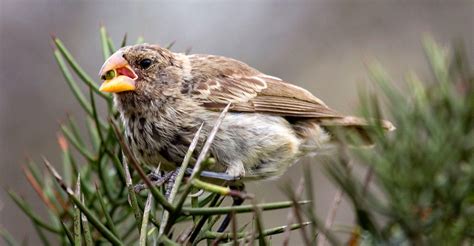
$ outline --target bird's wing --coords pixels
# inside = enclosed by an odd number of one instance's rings
[[[322,101],[304,89],[286,82],[278,78],[264,74],[239,61],[228,58],[216,56],[192,55],[188,56],[192,67],[191,74],[191,79],[186,85],[189,92],[205,107],[211,110],[220,110],[225,107],[228,103],[231,103],[231,111],[265,113],[290,117],[315,118],[342,118],[340,114],[326,106]]]

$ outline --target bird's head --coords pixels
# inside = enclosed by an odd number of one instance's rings
[[[121,48],[107,59],[100,70],[99,75],[103,81],[102,85],[100,87],[100,91],[115,93],[130,92],[132,91],[136,93],[141,94],[147,90],[155,87],[154,83],[156,83],[160,72],[173,64],[173,56],[171,52],[157,45],[143,44],[130,46]]]

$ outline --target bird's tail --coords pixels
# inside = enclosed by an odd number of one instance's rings
[[[376,125],[388,132],[396,129],[394,125],[390,121],[384,120],[368,120],[360,117],[350,116],[347,116],[339,118],[329,118],[320,120],[319,124],[331,134],[334,140],[338,141],[342,138],[346,140],[351,138],[346,138],[351,134],[355,135],[362,140],[362,144],[372,144],[373,142],[370,136],[370,131],[373,130]]]
[[[302,146],[303,153],[311,153],[315,151],[320,152],[325,149],[331,150],[337,142],[344,142],[357,146],[368,146],[373,144],[371,137],[370,131],[373,130],[377,121],[372,121],[368,122],[365,118],[350,116],[345,117],[320,119],[316,120],[301,120],[292,123],[294,130],[303,141]],[[395,128],[391,122],[385,120],[381,120],[377,122],[384,130],[389,131],[395,130]]]
[[[321,119],[320,121],[320,125],[324,126],[355,127],[363,127],[361,128],[367,127],[371,127],[375,124],[374,123],[370,124],[366,119],[360,117],[350,116],[344,116],[346,117],[336,118],[331,118]],[[392,131],[396,129],[394,125],[389,121],[385,120],[380,120],[377,122],[384,130],[388,131]]]

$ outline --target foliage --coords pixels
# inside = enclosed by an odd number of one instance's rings
[[[82,69],[59,38],[53,37],[54,55],[67,84],[86,114],[85,124],[88,134],[81,133],[75,120],[70,117],[61,126],[61,133],[58,137],[62,158],[62,170],[60,174],[46,159],[42,160],[50,173],[43,176],[40,168],[31,160],[24,168],[26,178],[48,209],[49,220],[42,218],[31,209],[29,203],[11,190],[7,191],[19,208],[30,218],[39,237],[45,245],[56,244],[93,245],[99,243],[110,243],[115,245],[146,244],[174,245],[181,244],[253,244],[256,240],[261,245],[269,244],[272,235],[283,234],[285,245],[289,243],[290,230],[298,229],[305,244],[325,243],[340,244],[331,227],[342,193],[352,202],[357,221],[351,226],[348,245],[396,244],[473,244],[474,237],[474,77],[460,48],[451,57],[448,49],[440,47],[428,37],[424,42],[427,56],[434,74],[434,83],[423,83],[413,74],[407,78],[409,89],[400,91],[391,85],[385,73],[378,64],[371,67],[372,79],[378,83],[382,100],[371,94],[361,96],[363,114],[369,119],[383,118],[380,107],[383,101],[398,130],[388,136],[376,120],[370,135],[375,148],[347,148],[342,144],[342,155],[325,166],[327,174],[341,190],[324,224],[317,217],[313,207],[308,204],[313,198],[311,170],[307,170],[295,190],[289,184],[284,190],[290,201],[257,204],[255,198],[250,205],[221,206],[226,195],[245,196],[228,188],[206,183],[198,179],[203,167],[212,160],[208,159],[206,147],[200,152],[190,177],[185,177],[183,167],[178,173],[169,195],[165,196],[164,189],[153,186],[146,173],[160,171],[139,164],[124,143],[111,97],[98,91],[98,83]],[[265,211],[290,208],[287,225],[265,229],[261,216]],[[352,152],[369,171],[362,181],[351,170],[353,164],[348,161],[346,152]],[[114,44],[102,26],[100,32],[104,60],[115,51]],[[230,232],[217,232],[214,228],[224,214],[230,214],[232,219]],[[253,213],[255,223],[237,228],[234,217],[241,213]],[[0,234],[8,245],[17,245],[14,239],[0,227]],[[96,100],[103,100],[107,108],[106,114],[99,115]],[[141,182],[148,188],[145,192],[135,192],[133,186]],[[77,78],[87,87],[88,93],[80,89]],[[191,194],[201,189],[207,191],[199,196]],[[188,156],[194,151],[195,141],[188,150]],[[206,145],[211,144],[213,137],[210,133]],[[185,168],[189,163],[189,157],[181,164]],[[214,132],[219,128],[220,119],[215,123]],[[128,42],[125,35],[121,47]],[[302,200],[304,193],[307,200]]]
[[[462,46],[458,46],[454,53],[450,49],[438,46],[433,40],[427,37],[424,41],[425,51],[434,76],[433,83],[423,83],[413,73],[407,77],[408,89],[401,91],[392,86],[385,71],[377,64],[371,67],[371,76],[382,92],[383,99],[367,95],[362,96],[362,111],[367,118],[381,118],[380,100],[384,101],[389,115],[393,117],[397,130],[387,137],[380,127],[371,134],[375,144],[375,148],[354,150],[360,162],[366,165],[374,181],[372,189],[368,189],[367,180],[362,181],[345,170],[346,163],[342,160],[334,165],[328,165],[326,170],[335,183],[348,195],[357,215],[357,224],[362,242],[369,244],[418,245],[471,245],[474,241],[474,74],[470,70]]]

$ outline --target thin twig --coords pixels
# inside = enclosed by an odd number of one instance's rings
[[[182,182],[185,173],[189,163],[192,157],[192,155],[199,141],[199,137],[202,129],[203,128],[203,124],[201,124],[201,125],[195,134],[193,139],[190,145],[183,161],[180,167],[172,188],[168,198],[168,202],[172,204]],[[160,235],[164,232],[168,222],[169,216],[170,215],[168,211],[164,211],[162,219],[162,222],[160,226],[159,235]]]
[[[191,143],[182,163],[180,167],[180,169],[177,176],[175,180],[175,184],[172,189],[169,197],[168,200],[172,203],[178,191],[180,185],[182,181],[188,165],[192,157],[192,155],[199,141],[199,137],[202,129],[203,128],[203,124],[201,124],[201,125],[195,134],[195,135]]]
[[[262,212],[261,208],[257,205],[255,198],[253,201],[252,199],[252,203],[254,210],[255,217],[256,227],[254,231],[258,236],[259,242],[259,246],[263,246],[268,245],[268,242],[265,237],[264,232],[264,226],[263,224],[261,212]]]
[[[232,238],[234,242],[234,246],[238,246],[239,244],[237,240],[237,217],[235,212],[233,212],[231,213],[232,221],[231,227],[232,231]]]
[[[299,224],[303,224],[304,223],[303,218],[301,211],[302,211],[300,204],[297,202],[300,198],[303,192],[304,186],[304,180],[302,177],[293,197],[292,198],[294,204],[293,208],[294,214]],[[299,230],[304,241],[307,246],[311,245],[311,241],[310,241],[306,231],[305,228],[303,228]]]
[[[128,201],[133,211],[136,223],[135,223],[138,230],[140,233],[141,226],[139,222],[142,220],[142,214],[139,208],[139,207],[135,191],[134,190],[129,167],[128,165],[128,161],[126,159],[125,154],[121,154],[123,155],[123,162],[122,160],[125,177],[125,181],[128,191]]]
[[[82,212],[81,214],[81,218],[82,226],[84,234],[84,241],[86,246],[91,246],[93,245],[93,241],[89,225],[88,221],[86,217]],[[81,202],[84,203],[84,196],[82,193],[81,198]]]
[[[362,192],[362,196],[365,196],[366,192],[368,192],[369,186],[373,176],[374,171],[372,165],[367,171],[364,181],[363,189]]]
[[[77,206],[78,205],[74,205],[74,211],[73,226],[74,246],[78,246],[82,245],[81,228],[81,212]],[[81,199],[81,179],[80,172],[77,177],[75,196],[80,199]]]
[[[287,217],[287,225],[284,232],[283,239],[284,237],[282,245],[287,246],[289,245],[289,241],[291,233],[291,228],[288,226],[291,225],[294,221],[294,216],[292,212],[293,211],[289,211]]]
[[[194,179],[199,174],[198,171],[202,170],[201,166],[205,159],[213,141],[217,132],[218,131],[223,120],[226,114],[230,107],[231,103],[229,103],[223,110],[220,115],[216,121],[214,126],[211,132],[210,132],[207,140],[201,151],[200,155],[199,155],[195,165],[195,167],[192,174],[191,175],[190,180]]]
[[[329,210],[328,215],[325,221],[324,227],[326,231],[330,230],[334,222],[337,212],[339,206],[342,200],[343,193],[343,189],[339,189],[334,196],[332,204]],[[322,246],[326,245],[326,237],[324,234],[320,234],[317,245]],[[351,172],[353,165],[352,161],[348,160],[350,161],[347,161],[347,172]]]
[[[192,183],[195,178],[199,176],[203,168],[202,165],[205,159],[217,132],[224,118],[230,107],[231,103],[229,103],[223,110],[217,119],[212,130],[211,131],[198,157],[194,167],[190,179],[189,177],[189,182],[185,185],[184,190],[180,198],[176,204],[175,209],[175,215],[173,212],[168,224],[164,231],[165,234],[171,229],[171,225],[177,218],[176,213],[180,213],[183,207],[185,201],[192,189]]]
[[[113,119],[109,118],[111,124],[120,145],[127,159],[132,165],[132,167],[136,170],[151,192],[153,196],[163,207],[165,209],[169,211],[174,211],[175,209],[166,199],[156,188],[149,179],[132,153],[129,147],[125,143],[124,139],[117,125]]]
[[[207,230],[204,234],[203,238],[206,239],[218,239],[216,238],[228,239],[233,238],[232,232],[217,232],[209,230]],[[278,234],[284,233],[287,229],[288,225],[284,225],[286,226],[280,226],[264,230],[263,234],[265,237]],[[251,235],[249,235],[247,231],[243,231],[241,232],[237,232],[237,240],[242,240],[242,239],[246,240],[251,241]],[[311,224],[310,222],[305,222],[302,224],[293,224],[289,225],[289,229],[292,230],[296,230],[304,227]],[[255,238],[259,236],[256,233]]]
[[[37,181],[32,174],[32,172],[24,166],[22,166],[23,172],[26,177],[28,181],[40,198],[51,211],[55,214],[59,214],[59,210],[58,209],[45,194],[42,187],[40,185]]]
[[[64,182],[62,178],[53,166],[49,162],[46,158],[43,157],[43,161],[48,170],[53,176],[59,185],[67,194],[70,200],[85,214],[88,219],[105,238],[115,245],[123,245],[123,243],[95,216],[93,214],[81,201],[81,198],[77,198],[71,188],[67,186]]]
[[[186,207],[181,210],[184,215],[213,215],[226,214],[230,213],[234,211],[237,213],[248,213],[254,210],[252,205],[241,205],[239,206],[232,206],[214,207],[210,207],[196,208]],[[294,200],[288,201],[278,202],[259,204],[259,208],[264,211],[270,210],[274,210],[288,208],[294,205]],[[311,201],[304,200],[302,201],[295,202],[300,205],[309,204]]]
[[[196,224],[189,238],[189,242],[190,242],[195,245],[195,241],[199,234],[200,234],[201,230],[205,223],[209,218],[212,214],[208,214],[203,216],[202,216]],[[211,202],[209,206],[212,207],[219,203],[219,196],[218,194],[214,194],[213,200]],[[199,237],[197,241],[199,242]]]
[[[289,241],[291,232],[291,228],[290,225],[293,224],[294,218],[297,211],[293,211],[293,212],[290,210],[287,217],[287,226],[285,230],[283,245],[289,245]],[[296,201],[300,199],[302,193],[304,188],[304,179],[302,179],[295,193],[295,199]]]
[[[150,213],[152,202],[152,196],[151,192],[149,192],[147,198],[143,215],[143,218],[140,232],[139,245],[142,246],[146,246],[147,236],[147,229],[148,221]]]

